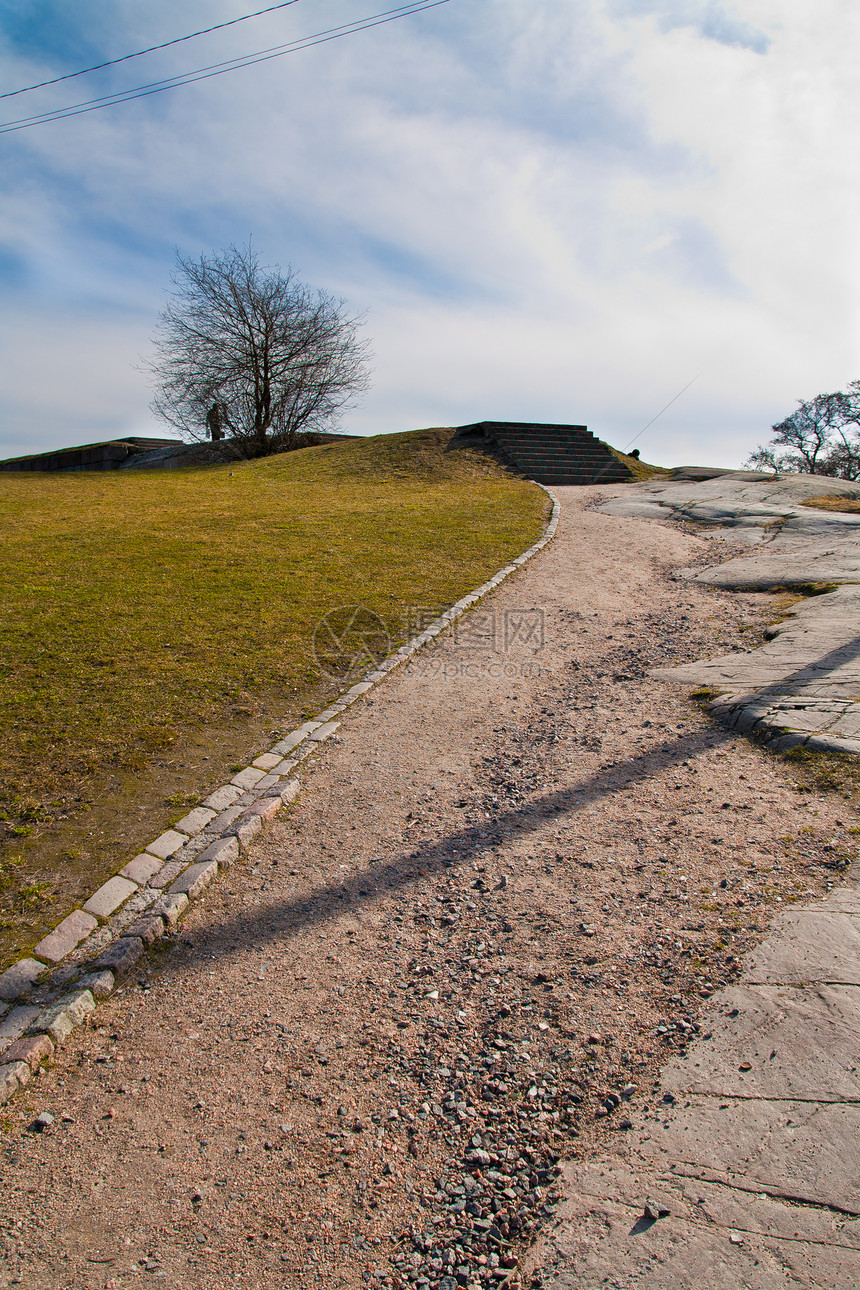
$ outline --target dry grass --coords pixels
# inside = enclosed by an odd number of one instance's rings
[[[797,747],[781,755],[782,760],[792,769],[797,789],[801,793],[834,794],[857,803],[860,799],[860,759],[851,754],[812,751],[804,747]]]
[[[604,443],[609,450],[620,462],[628,467],[637,482],[642,482],[649,479],[662,477],[671,474],[669,469],[649,464],[637,458],[628,455]]]
[[[359,603],[378,614],[390,628],[392,646],[407,636],[412,605],[439,609],[475,586],[537,538],[546,496],[476,454],[444,452],[451,431],[439,430],[327,444],[255,462],[179,471],[1,475],[0,584],[4,611],[0,635],[0,962],[21,949],[217,781],[217,776],[342,688],[319,673],[311,645],[316,622],[334,606]]]
[[[804,500],[801,504],[807,507],[829,511],[860,514],[860,497],[843,497],[823,496]]]

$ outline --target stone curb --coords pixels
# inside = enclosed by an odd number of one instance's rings
[[[230,867],[282,808],[298,800],[300,780],[286,777],[340,729],[338,717],[543,549],[555,535],[561,508],[552,490],[531,480],[551,499],[553,509],[541,539],[484,583],[460,599],[420,633],[392,653],[313,720],[304,723],[207,796],[172,828],[165,831],[39,941],[31,957],[20,960],[0,975],[0,1106],[26,1085],[43,1063],[95,1009],[98,1000],[110,996],[119,980],[135,966],[150,945],[168,930],[173,930],[191,902],[197,900],[221,870]]]

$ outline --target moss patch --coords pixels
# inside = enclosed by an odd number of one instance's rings
[[[781,754],[781,758],[795,773],[795,785],[798,791],[804,793],[835,793],[853,801],[856,805],[860,800],[860,758],[849,754],[809,750],[804,747],[798,747]]]

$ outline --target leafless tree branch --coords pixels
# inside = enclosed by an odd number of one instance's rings
[[[821,394],[810,400],[800,401],[794,413],[772,427],[774,434],[769,446],[758,446],[745,463],[755,468],[768,468],[778,472],[814,474],[850,480],[860,480],[860,380],[849,383],[846,391]]]
[[[154,358],[148,365],[154,379],[153,413],[191,440],[203,440],[208,434],[223,434],[236,455],[258,457],[294,447],[299,432],[327,430],[369,385],[367,343],[359,335],[364,318],[348,313],[346,303],[300,282],[291,268],[264,267],[250,244],[192,260],[178,253],[173,278],[174,290],[159,319]]]

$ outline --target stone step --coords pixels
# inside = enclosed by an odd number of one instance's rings
[[[547,451],[560,451],[590,454],[597,453],[602,453],[608,450],[597,440],[587,442],[577,439],[568,440],[556,439],[544,441],[531,437],[498,436],[495,442],[504,447],[519,447]]]
[[[604,450],[599,440],[593,440],[571,439],[567,440],[556,438],[544,440],[530,436],[497,436],[496,442],[504,445],[513,444],[545,449],[584,452],[591,452]]]
[[[624,480],[630,477],[622,470],[618,470],[613,466],[598,466],[586,471],[573,471],[558,465],[551,470],[539,472],[548,477],[552,475],[554,479],[560,480],[562,476],[578,477],[578,479],[601,479],[605,480],[614,479]],[[528,472],[521,469],[522,476]]]
[[[558,475],[554,473],[544,473],[529,475],[529,477],[549,486],[557,485],[562,486],[601,484],[608,484],[630,482],[627,476],[597,472],[593,474],[572,474]]]
[[[509,437],[520,437],[550,441],[561,441],[565,442],[574,441],[585,443],[596,443],[600,442],[591,432],[572,430],[568,431],[562,430],[538,431],[530,432],[526,430],[506,429],[497,431],[494,436],[498,438]]]
[[[545,430],[530,430],[526,427],[519,431],[515,426],[508,429],[494,431],[495,435],[524,435],[530,439],[578,439],[584,442],[598,442],[597,436],[592,434],[591,430],[576,430],[576,427],[571,427],[569,431],[562,427],[555,428],[549,427]]]
[[[595,440],[589,442],[577,439],[565,440],[560,439],[545,440],[520,438],[516,437],[499,436],[495,441],[503,447],[514,446],[530,446],[538,449],[583,452],[600,451],[599,441]]]
[[[537,465],[545,465],[549,466],[563,463],[573,468],[588,468],[610,462],[624,469],[612,455],[597,455],[589,457],[577,457],[561,453],[552,455],[523,452],[514,452],[506,450],[509,457],[521,462],[527,462]]]
[[[504,451],[511,455],[515,455],[519,458],[537,461],[563,461],[587,464],[604,461],[611,457],[611,454],[597,453],[586,454],[580,453],[568,453],[563,451],[553,452],[523,448],[505,447]],[[611,460],[617,460],[613,456]]]
[[[517,450],[541,453],[561,453],[585,457],[602,456],[608,451],[596,442],[591,445],[583,445],[577,442],[566,444],[559,442],[543,444],[525,440],[510,440],[506,441],[499,439],[498,444],[506,450]]]
[[[460,428],[455,437],[457,446],[483,447],[498,454],[519,473],[542,483],[580,484],[625,482],[633,478],[632,472],[614,456],[607,446],[583,426],[552,424],[533,424],[510,422],[482,422]]]

